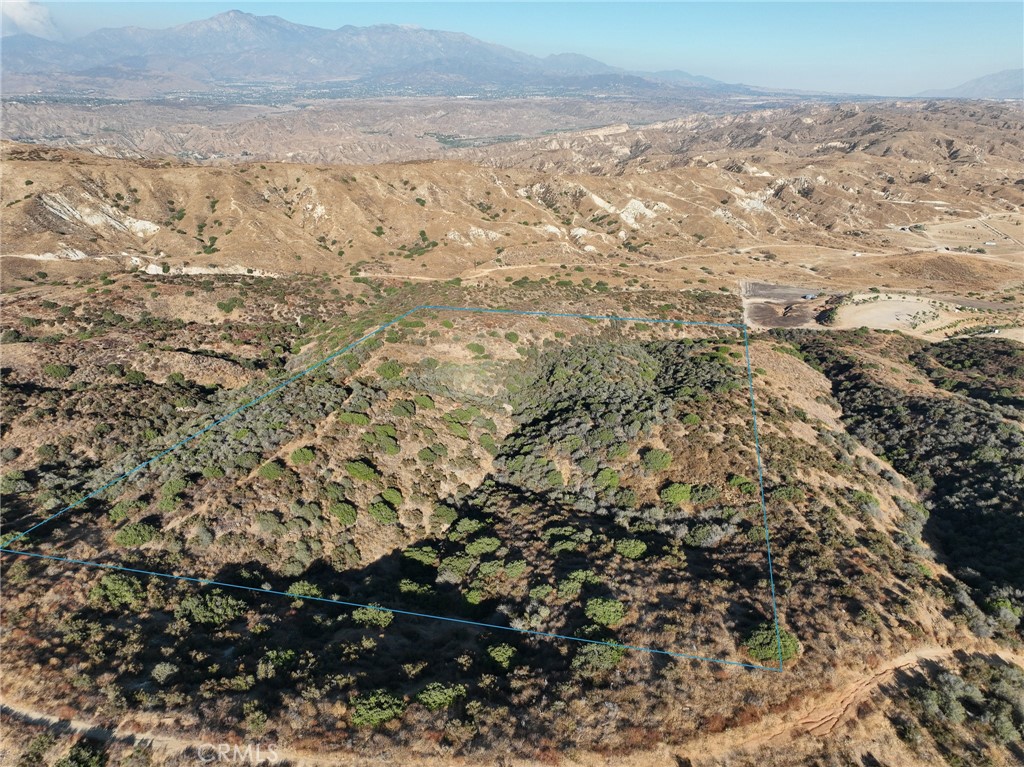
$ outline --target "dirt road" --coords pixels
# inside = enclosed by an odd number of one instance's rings
[[[692,749],[680,749],[680,756],[689,756],[695,767],[700,767],[705,760],[723,758],[736,753],[790,742],[795,738],[803,736],[825,737],[831,734],[839,725],[855,717],[858,707],[899,671],[915,667],[926,661],[937,660],[949,657],[962,650],[972,650],[998,656],[1007,662],[1024,668],[1024,657],[1009,650],[981,644],[970,647],[948,647],[926,646],[904,654],[848,681],[840,688],[821,697],[811,699],[804,708],[780,716],[766,717],[745,727],[729,730],[697,740]]]
[[[683,746],[669,749],[663,746],[654,751],[634,754],[617,760],[618,765],[675,765],[688,758],[695,767],[736,754],[787,743],[802,736],[827,737],[841,724],[853,718],[858,707],[899,671],[916,667],[923,662],[947,658],[959,651],[974,651],[997,656],[1024,669],[1024,656],[987,643],[975,642],[968,646],[952,647],[927,646],[908,652],[877,667],[848,679],[841,687],[809,701],[803,708],[780,715],[769,715],[748,725],[701,737]],[[83,719],[62,720],[33,708],[0,700],[0,712],[4,718],[45,726],[55,726],[60,733],[83,735],[98,741],[149,745],[156,754],[177,755],[189,750],[210,749],[211,742],[198,737],[153,732],[133,733],[119,727],[113,730]],[[330,755],[275,746],[276,758],[290,762],[295,767],[367,767],[381,761],[342,754]],[[440,757],[422,757],[406,762],[411,767],[432,767],[480,764],[457,758]],[[605,755],[577,754],[566,760],[565,765],[588,767],[609,764]],[[533,767],[534,762],[507,758],[504,763],[510,767]]]

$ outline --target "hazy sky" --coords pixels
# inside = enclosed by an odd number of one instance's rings
[[[726,81],[765,86],[903,96],[926,89],[950,87],[979,76],[1024,65],[1024,3],[894,2],[745,2],[558,2],[371,2],[367,3],[303,2],[16,2],[1,0],[5,16],[21,15],[44,30],[51,19],[58,34],[70,39],[99,27],[122,26],[164,27],[204,18],[233,8],[261,15],[278,15],[293,22],[329,28],[350,24],[400,23],[461,32],[536,55],[564,52],[581,53],[627,69],[680,69]]]

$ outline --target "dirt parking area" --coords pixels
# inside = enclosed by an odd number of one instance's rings
[[[828,302],[834,295],[806,287],[779,285],[756,282],[746,282],[741,285],[745,322],[752,327],[761,328],[793,328],[818,326],[814,318],[826,309]]]

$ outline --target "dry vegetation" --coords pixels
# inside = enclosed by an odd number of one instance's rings
[[[912,118],[898,105],[889,112],[818,108],[656,127],[649,148],[612,167],[588,167],[622,132],[566,136],[552,146],[514,145],[437,162],[362,167],[250,162],[215,167],[170,160],[125,161],[12,143],[4,147],[1,443],[4,541],[416,305],[481,306],[736,324],[760,300],[786,329],[753,329],[750,343],[785,674],[621,649],[623,643],[754,665],[779,662],[742,336],[732,329],[419,310],[15,543],[20,550],[243,585],[244,590],[4,555],[4,743],[14,765],[95,764],[156,765],[193,764],[202,742],[276,743],[291,764],[356,764],[370,756],[407,764],[1010,765],[1020,762],[1024,715],[1020,654],[1024,583],[1019,560],[1024,348],[1005,336],[1020,325],[1020,118],[1008,107],[949,107]],[[963,124],[1001,139],[964,145]],[[414,618],[399,611],[447,615],[486,626]],[[596,644],[536,637],[508,627],[601,641]],[[814,311],[787,308],[827,286]],[[60,735],[46,715],[77,720]],[[938,146],[908,121],[953,141]],[[318,598],[379,606],[354,610]]]

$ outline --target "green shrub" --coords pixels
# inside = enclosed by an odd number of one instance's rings
[[[472,352],[477,355],[481,355],[485,354],[485,347],[478,343],[469,343],[466,348]]]
[[[421,462],[428,464],[432,464],[440,457],[447,454],[447,449],[442,445],[438,444],[422,448],[417,452],[417,456]],[[438,451],[439,447],[443,452]]]
[[[0,477],[0,493],[5,494],[13,494],[25,492],[31,489],[31,485],[26,481],[24,472],[17,470],[13,470]]]
[[[157,528],[151,525],[144,523],[128,523],[114,535],[114,541],[117,545],[125,547],[136,546],[140,546],[153,540],[159,532]]]
[[[346,527],[354,524],[357,518],[357,510],[354,505],[346,501],[341,501],[330,504],[329,512],[333,515]]]
[[[119,522],[127,518],[129,514],[142,508],[142,503],[135,501],[120,501],[112,507],[108,514],[111,521],[115,522]]]
[[[466,545],[465,551],[468,555],[476,557],[496,550],[500,547],[501,543],[499,539],[492,537],[483,537],[478,538]]]
[[[776,631],[776,624],[772,621],[766,621],[755,628],[747,637],[743,643],[748,652],[753,658],[762,663],[779,661],[781,648],[781,661],[789,660],[799,652],[799,643],[794,635],[780,628],[778,637]]]
[[[691,413],[686,415],[680,419],[681,423],[688,425],[696,425],[701,422],[701,418],[697,414]]]
[[[398,489],[389,487],[381,492],[381,495],[383,499],[396,509],[400,507],[404,499],[401,493]]]
[[[426,395],[422,394],[414,396],[413,401],[417,407],[428,410],[433,408],[434,410],[435,404],[432,398]]]
[[[727,532],[721,525],[711,522],[702,522],[693,526],[686,535],[683,540],[689,546],[700,548],[708,548],[714,546],[724,538]]]
[[[412,417],[416,412],[416,406],[412,400],[399,400],[392,406],[391,411],[392,415],[398,418]]]
[[[544,601],[554,592],[554,588],[549,584],[543,584],[530,589],[529,596],[533,599],[539,601]]]
[[[616,551],[621,555],[630,559],[638,559],[646,553],[647,545],[642,541],[635,539],[623,539],[616,542],[615,547]]]
[[[431,525],[439,527],[451,525],[457,518],[457,512],[450,507],[443,505],[439,505],[435,507],[431,516]]]
[[[446,416],[445,421],[452,434],[463,439],[468,439],[469,435],[468,429],[463,425],[457,422],[449,420]]]
[[[444,685],[438,682],[430,682],[416,697],[417,701],[431,711],[435,711],[451,707],[459,698],[466,696],[466,686],[460,684],[452,685]]]
[[[256,453],[248,451],[239,454],[235,459],[235,463],[239,468],[246,469],[253,469],[259,464],[260,456]]]
[[[625,654],[625,649],[617,645],[606,644],[586,643],[578,650],[571,664],[572,669],[594,672],[612,670],[621,660]]]
[[[379,523],[383,525],[392,525],[396,524],[398,520],[398,516],[394,508],[387,503],[383,502],[377,502],[369,504],[368,513]]]
[[[33,738],[17,763],[17,767],[33,767],[46,764],[45,755],[57,742],[57,737],[49,732],[45,732],[38,735]]]
[[[246,607],[245,603],[238,599],[224,594],[216,589],[208,593],[189,595],[185,597],[175,611],[175,617],[181,619],[189,619],[197,623],[203,623],[217,625],[223,625],[235,619],[244,613]]]
[[[504,567],[505,576],[512,581],[516,581],[522,578],[525,574],[528,568],[526,560],[520,559],[507,562]]]
[[[672,458],[671,453],[664,450],[653,448],[647,449],[642,457],[642,462],[645,469],[650,472],[657,472],[665,470],[670,466]]]
[[[385,380],[393,380],[398,379],[401,375],[404,367],[396,361],[389,361],[384,363],[383,363],[376,368],[377,373]]]
[[[560,581],[557,585],[557,590],[559,598],[566,600],[574,598],[581,592],[583,585],[588,584],[596,584],[600,582],[596,575],[591,571],[587,570],[576,570],[571,572]]]
[[[384,629],[393,621],[394,615],[391,611],[383,608],[377,605],[353,609],[352,616],[353,621],[362,626],[369,628],[373,627]]]
[[[179,667],[173,663],[165,662],[160,662],[155,665],[150,675],[158,684],[163,685],[179,671]]]
[[[346,462],[345,469],[348,474],[355,479],[362,481],[371,481],[377,479],[379,475],[376,469],[372,466],[361,460]]]
[[[438,566],[439,575],[449,575],[457,579],[463,579],[478,562],[476,558],[467,554],[456,554],[442,559]]]
[[[779,487],[772,491],[771,496],[771,500],[776,501],[796,501],[800,500],[804,497],[804,493],[800,488],[793,486],[786,485]]]
[[[337,420],[341,423],[352,425],[367,425],[370,423],[370,419],[366,414],[357,412],[342,412],[337,415]]]
[[[282,477],[285,473],[285,468],[275,461],[271,461],[271,462],[264,464],[258,471],[259,476],[269,480],[276,480]]]
[[[741,492],[747,494],[757,494],[759,491],[759,484],[739,475],[734,475],[729,478],[728,483],[731,487],[735,487]]]
[[[366,696],[356,697],[352,702],[353,711],[350,722],[356,727],[377,727],[391,720],[401,717],[406,708],[405,701],[383,690],[377,690]]]
[[[506,643],[490,646],[487,651],[492,660],[503,669],[509,669],[516,652],[515,648]]]
[[[586,616],[597,624],[608,627],[615,626],[623,620],[626,612],[625,608],[621,603],[614,599],[597,597],[587,601],[585,609]]]
[[[224,313],[229,314],[234,311],[234,309],[245,305],[243,301],[240,297],[236,296],[226,301],[217,302],[217,307]],[[164,263],[165,273],[169,271],[169,266]]]
[[[323,597],[323,590],[317,585],[305,580],[295,581],[288,589],[288,592],[293,595],[309,597]]]
[[[437,553],[435,549],[429,546],[423,546],[421,547],[409,547],[403,551],[403,556],[416,562],[430,566],[434,565],[437,560]]]
[[[474,406],[468,406],[454,409],[445,415],[445,419],[453,421],[462,424],[468,424],[475,418],[481,414],[480,409]]]
[[[387,455],[397,455],[400,451],[400,446],[396,438],[396,432],[393,426],[385,425],[381,425],[374,428],[372,432],[364,433],[361,437],[362,441],[371,446],[376,448]]]
[[[857,490],[852,492],[850,500],[859,506],[870,508],[879,506],[879,502],[877,498],[870,493],[861,490]]]
[[[290,458],[291,462],[295,465],[305,465],[311,463],[315,457],[314,451],[310,448],[306,447],[302,447],[295,450],[291,453]]]
[[[108,758],[103,754],[95,751],[87,745],[83,743],[78,743],[72,747],[68,754],[54,763],[54,767],[105,767]]]
[[[480,444],[486,452],[493,456],[497,456],[499,450],[498,446],[493,437],[490,433],[485,432],[480,435]]]
[[[702,484],[692,488],[691,499],[694,503],[705,503],[715,499],[720,495],[719,491],[715,486],[708,484]]]
[[[71,366],[63,364],[48,364],[44,366],[43,371],[46,375],[58,380],[65,380],[71,376],[73,372],[73,368]]]
[[[165,499],[174,499],[188,487],[189,483],[186,479],[179,477],[168,481],[161,487],[161,496]]]
[[[139,580],[132,576],[119,573],[110,573],[104,575],[90,591],[89,598],[93,604],[108,605],[116,609],[121,608],[138,609],[144,604],[146,592]]]
[[[691,484],[671,483],[661,490],[660,496],[663,502],[670,504],[677,504],[690,501],[692,488]]]
[[[273,535],[278,536],[284,534],[285,530],[284,525],[282,525],[277,515],[272,512],[259,512],[256,516],[256,520],[261,530]]]
[[[599,490],[610,489],[616,489],[619,485],[620,479],[618,473],[612,468],[606,467],[599,471],[595,478],[595,485]]]
[[[433,590],[430,585],[420,583],[411,579],[401,579],[399,583],[399,591],[404,594],[409,594],[423,596],[431,594]]]

